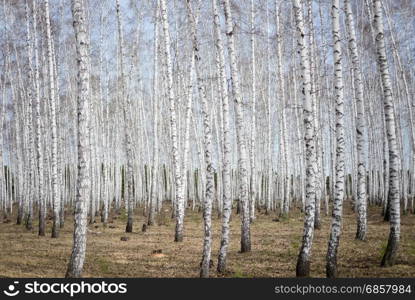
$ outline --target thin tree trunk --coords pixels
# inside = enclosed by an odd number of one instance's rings
[[[255,219],[256,188],[256,138],[256,75],[256,66],[255,43],[255,17],[254,0],[251,0],[251,20],[250,18],[251,26],[251,57],[252,79],[252,94],[251,96],[252,100],[252,104],[251,143],[250,164],[251,162],[251,178],[250,187],[251,191],[250,198],[250,220],[252,223]]]
[[[158,142],[158,113],[159,115],[157,88],[158,90],[158,41],[159,31],[158,27],[159,9],[159,1],[157,0],[155,12],[154,37],[154,47],[153,86],[153,110],[154,120],[153,124],[154,132],[153,153],[152,172],[151,189],[150,202],[150,206],[148,218],[148,225],[153,225],[157,202],[157,190],[158,162],[158,153],[159,149]]]
[[[134,206],[133,183],[134,180],[133,175],[133,155],[131,131],[132,122],[131,113],[131,108],[130,97],[126,93],[126,78],[124,70],[124,47],[123,28],[120,4],[119,0],[116,0],[117,23],[120,58],[121,86],[121,99],[123,112],[124,122],[125,145],[126,149],[127,163],[125,175],[126,179],[127,187],[126,195],[127,217],[126,232],[133,232],[133,212]]]
[[[44,0],[47,42],[47,55],[49,72],[49,91],[51,136],[51,172],[52,182],[51,180],[52,187],[53,217],[52,238],[58,238],[60,229],[60,195],[58,185],[58,181],[57,148],[57,140],[56,107],[55,87],[54,70],[52,46],[53,40],[52,42],[49,7],[49,0]]]
[[[238,162],[240,182],[239,191],[239,201],[241,208],[241,253],[251,251],[250,220],[248,190],[248,177],[246,143],[244,131],[244,125],[245,119],[244,119],[242,98],[239,83],[239,78],[235,48],[233,19],[232,18],[230,0],[224,0],[224,6],[226,25],[226,34],[228,38],[228,49],[230,58],[231,76],[233,87],[233,96],[235,104],[236,131],[238,151]]]
[[[381,266],[390,266],[394,265],[399,245],[400,235],[400,208],[399,185],[399,174],[400,156],[397,143],[396,128],[396,124],[393,99],[392,86],[390,76],[384,36],[383,17],[380,0],[373,0],[374,18],[374,28],[377,56],[377,62],[383,88],[383,94],[384,110],[386,126],[387,139],[389,150],[389,184],[388,203],[390,203],[390,233],[387,247],[381,262]]]
[[[316,175],[315,172],[317,168],[315,142],[313,112],[311,89],[311,79],[310,72],[309,51],[305,36],[305,31],[303,18],[302,7],[300,0],[292,0],[293,7],[297,30],[297,40],[300,56],[300,62],[302,73],[302,80],[304,100],[303,106],[304,114],[304,131],[305,150],[306,188],[305,211],[304,231],[301,249],[297,260],[296,273],[297,277],[305,277],[309,276],[310,270],[311,249],[312,245],[314,230],[315,204],[316,191],[315,186]]]
[[[90,195],[90,163],[88,160],[90,151],[89,128],[89,103],[90,99],[89,90],[90,79],[89,62],[89,47],[85,11],[82,0],[72,0],[72,7],[73,25],[75,33],[78,68],[77,114],[78,166],[78,173],[76,187],[77,190],[75,204],[75,208],[73,246],[72,252],[66,275],[67,278],[72,277],[76,278],[81,277],[86,251],[87,227],[87,209],[88,199]]]
[[[366,166],[365,164],[367,152],[366,125],[364,111],[365,111],[362,75],[360,69],[360,60],[357,46],[355,24],[350,0],[344,0],[346,19],[346,28],[348,32],[349,49],[350,49],[354,79],[356,108],[357,114],[356,127],[357,149],[358,170],[357,187],[357,226],[356,239],[365,240],[367,229],[367,198],[366,191],[367,187],[366,182]]]
[[[285,89],[285,83],[283,71],[282,54],[282,30],[280,22],[280,5],[279,0],[276,0],[275,4],[276,6],[276,29],[277,39],[276,37],[277,45],[277,57],[278,59],[277,66],[278,88],[277,99],[280,99],[281,103],[281,129],[282,135],[280,139],[281,141],[281,149],[283,165],[283,172],[282,183],[284,192],[282,195],[281,207],[281,211],[283,216],[288,216],[289,212],[290,204],[290,194],[288,160],[288,146],[287,137],[288,135],[286,118],[287,118],[286,102]]]
[[[178,146],[177,126],[176,115],[176,103],[173,85],[173,71],[170,50],[170,36],[166,0],[160,0],[162,23],[164,35],[164,43],[167,74],[167,82],[170,116],[170,121],[171,141],[173,161],[173,168],[176,191],[175,190],[176,216],[175,242],[179,242],[183,241],[184,219],[184,183],[182,182],[181,167],[179,159]]]
[[[204,233],[203,252],[201,264],[200,277],[206,278],[209,277],[210,261],[211,254],[212,234],[211,214],[214,192],[214,175],[212,153],[212,141],[211,120],[209,112],[209,106],[207,100],[206,93],[201,76],[200,71],[202,64],[202,59],[199,51],[200,47],[197,36],[198,13],[193,13],[190,0],[187,0],[188,15],[190,23],[193,42],[193,51],[195,59],[195,69],[197,85],[198,85],[199,96],[202,102],[203,125],[204,131],[204,144],[205,152],[206,174],[206,184],[205,195],[203,205]],[[195,2],[199,10],[200,4],[200,0]]]
[[[229,223],[232,210],[232,201],[231,160],[231,146],[230,119],[229,102],[227,81],[226,76],[226,72],[224,51],[221,33],[219,13],[216,0],[212,0],[212,5],[214,21],[215,37],[216,59],[219,66],[219,77],[222,100],[223,122],[223,198],[222,219],[221,238],[217,269],[218,273],[224,273],[226,270],[227,253],[229,244],[229,235],[230,227]]]
[[[33,98],[36,97],[34,75],[32,60],[33,51],[32,46],[32,39],[29,16],[29,7],[28,0],[26,0],[25,11],[26,9],[26,19],[27,39],[27,43],[29,70],[28,76],[29,80],[28,95],[28,113],[27,111],[28,119],[27,117],[28,137],[29,166],[28,179],[28,209],[26,219],[26,229],[31,230],[33,229],[33,201],[34,184],[34,165],[35,161],[33,149],[34,144],[33,139],[32,112],[33,102]]]
[[[326,274],[328,278],[337,277],[337,252],[339,244],[341,232],[341,228],[343,201],[345,194],[345,151],[344,128],[344,101],[343,97],[344,91],[343,80],[342,55],[340,29],[340,18],[339,14],[340,4],[340,0],[333,0],[332,5],[332,23],[333,45],[333,56],[335,87],[335,98],[336,102],[335,106],[336,116],[336,174],[335,196],[333,206],[331,228],[327,254]]]

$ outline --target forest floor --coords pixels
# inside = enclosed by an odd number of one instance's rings
[[[108,228],[103,228],[98,216],[97,223],[89,226],[87,253],[84,269],[84,277],[197,277],[199,273],[199,265],[201,257],[203,226],[202,214],[188,210],[185,220],[185,237],[182,243],[173,243],[175,222],[170,217],[170,211],[167,207],[162,216],[158,216],[158,222],[163,224],[150,227],[145,233],[141,231],[144,218],[141,210],[137,210],[134,226],[135,233],[124,233],[126,221],[125,211],[120,216],[112,217]],[[293,211],[288,218],[283,218],[273,222],[275,215],[257,214],[258,218],[251,226],[252,252],[239,254],[240,240],[240,220],[238,215],[233,214],[231,225],[231,240],[228,255],[228,265],[229,273],[224,277],[294,277],[296,262],[303,230],[303,214],[298,211]],[[415,215],[402,215],[401,242],[396,266],[381,269],[380,262],[387,245],[389,230],[389,223],[382,220],[380,207],[370,207],[368,217],[368,234],[365,242],[355,240],[356,216],[347,204],[344,210],[343,229],[338,256],[338,277],[415,277]],[[46,237],[37,237],[37,219],[33,231],[28,231],[22,226],[15,225],[15,217],[12,222],[0,224],[0,277],[64,277],[71,250],[73,222],[68,213],[65,224],[58,239],[50,239],[51,220],[47,221],[48,231]],[[311,267],[311,277],[325,277],[325,262],[330,226],[330,217],[322,213],[322,228],[315,231]],[[215,215],[213,219],[213,237],[212,258],[214,265],[211,273],[212,277],[217,277],[216,270],[217,256],[220,240],[220,219]],[[128,241],[121,241],[121,237],[128,237]]]

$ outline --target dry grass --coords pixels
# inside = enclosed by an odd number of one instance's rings
[[[142,213],[138,211],[135,220],[134,233],[124,234],[125,218],[122,214],[110,224],[116,228],[103,228],[100,223],[89,226],[87,254],[84,270],[84,277],[198,277],[201,254],[203,222],[200,214],[188,210],[185,222],[185,238],[183,243],[173,243],[175,223],[170,218],[170,212],[166,211],[161,221],[164,225],[149,227],[145,233],[141,232],[141,226],[144,221]],[[231,224],[231,240],[228,257],[229,274],[225,277],[295,277],[295,266],[302,235],[303,217],[301,212],[291,212],[290,218],[282,219],[278,222],[272,222],[273,216],[260,215],[252,227],[252,253],[239,253],[240,216],[234,215]],[[389,229],[388,223],[382,221],[379,208],[371,208],[369,214],[369,224],[367,241],[363,242],[354,240],[356,223],[354,214],[349,208],[345,208],[344,215],[343,232],[338,257],[340,277],[415,277],[415,215],[402,216],[401,241],[397,264],[389,268],[381,268],[379,264],[386,245]],[[65,273],[72,242],[72,220],[68,217],[59,239],[51,239],[48,232],[46,237],[38,237],[36,230],[29,232],[23,227],[10,223],[0,224],[0,277],[62,277]],[[323,216],[321,229],[315,232],[311,273],[312,277],[325,277],[325,258],[329,234],[330,218]],[[215,216],[213,222],[213,247],[212,256],[215,266],[212,272],[213,278],[217,276],[215,271],[220,235],[220,220]],[[129,241],[120,241],[122,236],[129,236]],[[47,225],[50,232],[50,220]]]

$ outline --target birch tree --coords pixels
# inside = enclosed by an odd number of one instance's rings
[[[153,124],[154,131],[153,154],[151,188],[150,202],[150,206],[148,220],[148,225],[154,225],[154,217],[156,209],[157,199],[156,200],[157,194],[156,190],[157,188],[157,182],[159,158],[158,131],[158,126],[159,110],[157,90],[158,88],[158,48],[159,26],[158,27],[159,19],[159,0],[157,0],[155,11],[154,38],[154,44],[153,81],[153,114],[154,120]]]
[[[36,148],[37,170],[36,174],[38,178],[37,183],[38,200],[39,210],[39,236],[45,236],[45,222],[46,204],[44,192],[44,169],[43,165],[44,161],[43,154],[42,135],[43,127],[41,115],[41,109],[39,71],[39,57],[37,31],[37,10],[36,1],[32,1],[33,21],[33,25],[34,54],[34,64],[35,106],[36,130]]]
[[[238,163],[240,183],[239,190],[239,200],[242,213],[241,214],[241,253],[251,251],[250,217],[249,209],[248,188],[248,177],[246,144],[244,130],[244,119],[242,97],[239,84],[239,76],[237,66],[238,63],[236,57],[234,35],[234,28],[230,3],[230,0],[224,0],[224,8],[226,24],[226,33],[228,40],[228,49],[230,58],[231,76],[233,87],[233,99],[235,103],[236,126],[236,130],[238,153]]]
[[[29,193],[32,194],[34,190],[34,159],[35,161],[33,147],[34,149],[33,135],[32,116],[33,100],[35,92],[34,73],[32,61],[33,52],[32,45],[32,38],[30,25],[29,12],[29,5],[27,0],[26,1],[25,5],[26,15],[26,25],[27,39],[26,43],[28,54],[29,73],[28,102],[28,115],[27,119],[29,160],[29,171],[28,177],[29,188],[28,186]],[[28,210],[26,218],[26,229],[31,230],[33,227],[33,201],[32,195],[30,195],[28,199]]]
[[[297,32],[297,46],[299,50],[302,82],[304,125],[305,156],[306,186],[305,212],[304,231],[301,247],[297,262],[296,271],[297,277],[305,277],[309,276],[310,270],[311,249],[313,240],[314,228],[315,206],[315,196],[316,198],[315,182],[316,178],[315,171],[317,167],[315,143],[315,134],[313,109],[312,105],[309,54],[308,46],[305,37],[305,31],[303,18],[302,7],[300,0],[292,0]]]
[[[256,109],[256,66],[255,43],[255,13],[254,0],[251,0],[251,13],[250,20],[251,30],[250,34],[251,44],[251,54],[252,84],[251,96],[252,100],[252,110],[251,145],[250,161],[251,167],[251,176],[250,189],[251,193],[250,198],[251,203],[250,208],[250,219],[252,223],[255,218],[256,189],[256,171],[257,173],[256,166]]]
[[[400,199],[399,174],[400,156],[397,143],[396,128],[395,112],[392,87],[389,70],[388,60],[386,52],[386,46],[384,36],[383,15],[380,0],[373,0],[373,9],[374,15],[373,26],[375,35],[377,63],[383,89],[383,101],[386,127],[388,150],[389,148],[389,192],[387,196],[390,204],[390,232],[387,247],[381,262],[381,266],[391,266],[395,264],[400,238]]]
[[[91,191],[89,154],[90,150],[89,130],[88,126],[89,122],[90,80],[89,59],[89,48],[85,9],[82,0],[71,0],[71,6],[76,45],[78,73],[77,108],[77,130],[78,152],[78,169],[76,188],[74,233],[73,238],[73,247],[71,257],[65,277],[81,277],[86,251],[87,227],[87,210],[88,200]]]
[[[340,23],[340,17],[339,13],[340,7],[340,0],[332,0],[332,24],[333,46],[333,53],[334,75],[335,82],[334,85],[335,92],[336,130],[336,173],[335,196],[333,204],[331,227],[327,256],[326,273],[327,277],[337,277],[337,253],[339,245],[341,230],[341,226],[343,206],[343,201],[345,194],[345,148],[344,125],[344,94],[342,58]]]
[[[181,166],[179,161],[177,128],[176,103],[173,85],[173,74],[170,50],[170,36],[166,0],[160,0],[161,11],[161,15],[164,37],[164,47],[166,63],[168,97],[169,101],[170,123],[171,144],[172,148],[173,164],[174,177],[176,189],[176,197],[175,201],[176,205],[176,217],[175,240],[177,242],[183,241],[184,217],[185,202],[184,199],[184,185],[182,181],[181,170]]]
[[[357,196],[357,226],[356,239],[365,240],[367,229],[367,198],[366,191],[367,187],[366,182],[366,157],[367,153],[366,126],[364,110],[364,93],[359,53],[357,46],[355,24],[350,0],[344,0],[346,19],[346,27],[348,34],[348,44],[351,55],[353,75],[354,76],[355,98],[357,113],[356,128],[357,150],[358,169]]]
[[[198,12],[194,13],[189,0],[187,0],[188,17],[190,23],[193,45],[193,52],[195,59],[195,71],[199,94],[202,104],[203,125],[204,133],[205,165],[206,163],[206,182],[205,195],[203,205],[204,233],[203,252],[201,266],[200,277],[209,277],[211,251],[212,237],[212,224],[211,217],[214,192],[214,176],[212,150],[212,140],[211,121],[206,93],[201,73],[202,65],[202,58],[200,52],[199,53],[200,46],[197,35]],[[201,3],[200,0],[195,2],[198,10]]]
[[[221,238],[217,269],[218,273],[224,273],[226,269],[227,254],[229,243],[229,235],[230,227],[229,223],[232,210],[231,171],[231,147],[230,118],[228,89],[226,76],[225,59],[220,23],[220,19],[217,4],[217,0],[212,0],[212,6],[214,21],[215,38],[216,60],[219,67],[219,84],[221,92],[222,101],[223,123],[223,169],[222,173],[223,181],[223,200],[222,217]]]
[[[284,175],[282,183],[283,187],[283,191],[281,205],[281,211],[283,216],[288,216],[290,206],[289,199],[289,195],[288,156],[287,154],[288,150],[287,135],[288,135],[286,123],[286,118],[287,112],[286,108],[285,83],[283,71],[282,56],[282,39],[280,19],[280,7],[281,3],[277,0],[276,0],[275,4],[276,8],[275,12],[276,14],[276,31],[277,37],[276,41],[277,43],[276,47],[277,59],[278,59],[277,64],[278,90],[277,97],[281,103],[281,129],[282,134],[281,139],[281,148],[283,164],[283,170]]]
[[[58,166],[57,157],[58,153],[57,142],[58,144],[56,117],[56,106],[55,85],[53,56],[53,52],[52,48],[53,44],[51,30],[49,7],[49,0],[44,0],[45,19],[47,42],[47,50],[49,85],[49,101],[50,105],[51,131],[51,171],[52,183],[51,181],[52,188],[53,210],[53,217],[52,238],[58,238],[60,229],[60,193],[58,185]]]
[[[127,209],[127,219],[126,232],[133,232],[133,211],[134,207],[133,182],[133,155],[131,131],[131,125],[132,121],[131,112],[131,106],[130,97],[126,93],[126,76],[124,68],[124,44],[123,27],[121,11],[120,4],[119,0],[116,0],[117,23],[118,35],[118,41],[120,57],[121,89],[121,97],[124,120],[124,127],[125,145],[127,161],[126,171],[127,193],[127,199],[126,203]]]

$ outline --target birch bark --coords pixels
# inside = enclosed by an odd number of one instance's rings
[[[255,13],[254,0],[251,0],[251,14],[250,18],[251,26],[251,54],[252,90],[251,89],[252,94],[251,96],[252,100],[252,104],[251,143],[251,148],[250,159],[251,167],[250,198],[250,220],[252,223],[255,219],[256,188],[256,138],[256,74],[256,66],[255,43]]]
[[[203,84],[203,80],[200,73],[202,66],[202,58],[199,50],[200,47],[197,35],[198,13],[193,13],[190,0],[187,0],[188,17],[190,22],[193,45],[193,51],[195,62],[195,69],[197,85],[198,85],[199,96],[202,102],[203,127],[204,131],[204,143],[206,172],[206,184],[205,195],[203,205],[204,233],[203,252],[201,266],[200,276],[205,278],[209,277],[211,251],[212,237],[212,231],[211,216],[214,191],[214,176],[212,152],[212,130],[211,121],[205,88]],[[200,7],[200,0],[195,2],[198,8]]]
[[[221,238],[217,269],[219,273],[224,273],[226,269],[227,252],[229,244],[229,235],[230,227],[229,223],[232,210],[232,202],[231,161],[231,145],[230,120],[228,88],[227,84],[224,51],[221,33],[219,14],[217,4],[217,0],[212,0],[212,5],[214,21],[215,37],[216,58],[219,69],[219,81],[222,99],[223,123],[223,169],[222,173],[223,181],[223,196],[222,219]]]
[[[175,240],[177,242],[183,241],[184,217],[184,185],[182,181],[181,166],[179,161],[177,127],[176,113],[176,103],[173,85],[173,72],[170,49],[170,36],[166,0],[160,0],[161,10],[161,15],[164,37],[164,47],[167,71],[167,83],[170,117],[170,123],[171,141],[173,161],[173,168],[176,190],[176,217]]]
[[[157,199],[157,193],[156,189],[158,172],[158,163],[159,157],[158,153],[159,149],[158,142],[158,116],[159,114],[157,88],[158,90],[158,41],[159,31],[158,27],[159,17],[159,1],[157,0],[155,13],[154,36],[154,45],[153,80],[153,110],[154,120],[153,125],[154,133],[153,152],[152,173],[150,202],[150,206],[148,218],[148,225],[154,225],[154,216],[156,211]]]
[[[311,81],[310,72],[309,51],[305,36],[305,31],[303,18],[302,7],[300,0],[292,0],[294,14],[297,30],[297,41],[300,57],[301,74],[303,87],[302,89],[304,100],[303,105],[304,119],[305,162],[306,178],[305,182],[306,186],[305,213],[304,231],[301,249],[298,257],[296,269],[297,277],[304,277],[309,276],[310,270],[311,249],[312,245],[314,230],[315,204],[316,192],[315,185],[317,164],[315,144],[315,134],[312,96],[311,93]]]
[[[25,7],[26,17],[27,45],[29,69],[28,78],[29,76],[28,96],[27,119],[28,141],[29,168],[28,177],[28,193],[29,191],[28,200],[28,209],[26,219],[26,229],[31,230],[33,227],[33,210],[34,174],[34,165],[35,161],[33,148],[34,144],[33,139],[33,121],[32,117],[33,103],[33,98],[37,96],[35,96],[35,88],[34,73],[32,61],[33,52],[32,43],[32,38],[30,25],[29,12],[29,5],[27,0],[26,0]]]
[[[49,76],[49,95],[51,126],[51,177],[53,209],[53,217],[52,238],[58,238],[60,229],[60,197],[58,185],[58,176],[57,153],[57,138],[56,109],[55,86],[54,70],[52,46],[53,40],[52,42],[49,7],[49,0],[44,0],[45,10],[45,18],[47,41],[47,53]]]
[[[358,164],[357,189],[357,226],[356,239],[365,240],[367,229],[367,198],[366,191],[367,187],[366,182],[366,169],[367,141],[365,134],[367,125],[366,124],[364,110],[364,95],[362,78],[359,53],[357,47],[355,24],[350,0],[344,0],[346,19],[346,28],[348,32],[348,42],[351,55],[353,73],[354,75],[354,83],[357,119],[356,123],[357,155]]]
[[[71,5],[76,44],[78,73],[77,110],[78,120],[77,118],[78,161],[78,170],[76,187],[77,191],[76,195],[75,206],[73,245],[72,253],[66,274],[67,278],[74,278],[81,277],[86,251],[87,227],[87,210],[88,200],[91,191],[90,172],[90,163],[88,160],[90,151],[89,128],[89,110],[90,92],[89,47],[85,10],[82,0],[72,0]]]
[[[387,196],[390,204],[390,233],[387,247],[381,262],[381,266],[390,266],[394,265],[399,245],[400,235],[400,208],[399,185],[399,173],[400,157],[397,143],[396,128],[392,87],[389,70],[384,34],[383,17],[380,0],[373,0],[373,5],[374,19],[373,24],[375,36],[376,49],[378,70],[381,76],[381,80],[383,88],[383,97],[385,120],[386,124],[387,142],[389,150],[389,192]]]
[[[341,232],[341,228],[343,201],[345,194],[345,148],[344,125],[344,101],[343,97],[344,91],[343,79],[342,56],[340,29],[340,15],[339,17],[340,4],[340,0],[332,0],[332,24],[333,46],[334,80],[335,95],[336,127],[336,171],[335,198],[334,198],[332,215],[331,230],[328,247],[327,255],[326,274],[328,278],[337,277],[337,252],[339,244]]]
[[[118,33],[118,37],[120,56],[121,87],[121,97],[124,121],[124,131],[126,154],[127,160],[126,173],[125,171],[127,187],[126,195],[127,217],[126,232],[133,232],[133,212],[134,206],[133,183],[134,180],[133,175],[133,149],[131,133],[132,120],[131,115],[131,108],[130,97],[126,93],[126,78],[124,66],[124,44],[123,27],[121,9],[119,0],[116,0],[117,23]]]
[[[233,84],[233,96],[235,104],[236,130],[238,154],[239,176],[240,181],[239,186],[239,200],[241,207],[241,253],[251,251],[250,221],[249,210],[248,187],[248,177],[246,143],[244,131],[244,118],[242,98],[240,89],[239,76],[237,66],[238,63],[236,57],[234,35],[234,28],[231,10],[230,0],[224,0],[224,6],[226,25],[226,34],[228,38],[228,48],[230,59],[232,86]]]

